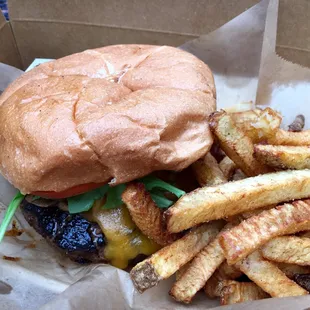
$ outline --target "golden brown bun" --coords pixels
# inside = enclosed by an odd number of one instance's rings
[[[77,185],[93,182],[98,183],[112,181],[116,184],[126,182],[148,174],[157,170],[181,170],[188,166],[209,151],[212,141],[206,117],[215,110],[215,88],[212,74],[207,65],[189,53],[168,46],[126,45],[117,45],[82,52],[48,63],[43,64],[24,74],[10,85],[0,98],[0,169],[2,174],[16,187],[24,193],[36,191],[62,191]]]

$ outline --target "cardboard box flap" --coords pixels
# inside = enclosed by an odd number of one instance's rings
[[[9,0],[10,19],[16,22],[28,21],[37,22],[57,22],[104,26],[128,29],[136,29],[198,36],[214,30],[252,6],[259,2],[258,0],[233,0],[229,1],[223,0],[212,1],[194,0],[158,0],[154,1],[136,0],[120,0],[116,1],[104,0],[95,0],[86,2],[77,0],[50,1],[34,0],[23,1],[15,0]]]
[[[0,62],[11,65],[16,67],[21,68],[21,63],[19,54],[17,49],[12,31],[10,24],[6,21],[0,9]]]
[[[154,1],[134,0],[130,1],[124,0],[115,1],[101,0],[96,0],[85,3],[84,1],[49,1],[31,0],[27,1],[9,0],[9,7],[11,22],[18,47],[22,57],[22,61],[25,68],[37,57],[42,58],[57,58],[83,50],[107,45],[133,43],[166,45],[179,46],[201,34],[205,34],[217,28],[260,1],[257,0],[234,0],[228,2],[224,0],[212,1],[196,0],[192,1],[186,0],[160,0]]]
[[[277,40],[276,52],[280,56],[289,61],[305,66],[310,67],[310,22],[309,18],[310,14],[310,2],[307,0],[294,1],[294,3],[290,0],[281,0],[279,3],[278,19]]]

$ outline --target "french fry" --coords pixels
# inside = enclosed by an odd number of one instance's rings
[[[253,157],[254,151],[254,146],[251,140],[234,122],[231,116],[224,111],[214,112],[210,117],[209,121],[210,127],[212,131],[218,139],[221,147],[228,157],[232,159],[239,168],[248,176],[254,176],[265,173],[266,173],[272,170],[258,161]]]
[[[212,275],[217,268],[222,264],[225,259],[222,248],[219,244],[219,234],[214,240],[199,253],[197,255],[193,260],[186,271],[174,284],[171,289],[169,293],[175,300],[180,302],[189,303],[196,294],[205,284]],[[227,229],[227,227],[232,227],[228,223],[223,230]]]
[[[268,206],[253,210],[245,212],[241,214],[240,215],[239,217],[240,221],[243,220],[248,219],[252,217],[260,214],[261,212],[272,209],[272,208],[276,207],[276,204],[274,204],[269,206]]]
[[[213,298],[220,297],[221,289],[222,291],[223,280],[233,280],[239,278],[242,274],[242,272],[232,265],[228,265],[226,261],[224,261],[220,266],[213,274],[204,287],[204,290],[206,294],[209,298]]]
[[[201,187],[202,186],[211,186],[221,184],[227,182],[227,180],[225,177],[216,160],[211,154],[212,153],[207,153],[203,159],[200,159],[192,164],[192,167],[197,180]]]
[[[235,265],[244,273],[254,282],[272,297],[281,297],[294,296],[307,295],[308,292],[291,280],[274,264],[268,261],[263,259],[260,253],[256,251],[240,262]]]
[[[180,279],[182,276],[187,270],[188,269],[191,262],[190,260],[188,263],[187,263],[178,270],[177,270],[175,275],[176,279],[176,281]]]
[[[286,274],[286,276],[290,278],[291,279],[293,279],[296,274],[310,274],[310,267],[306,266],[301,266],[294,264],[280,263],[278,263],[276,264],[279,269]]]
[[[296,274],[294,277],[294,281],[299,285],[309,292],[310,292],[310,274]]]
[[[245,179],[246,178],[248,177],[239,169],[237,169],[233,175],[232,177],[232,181],[236,181]]]
[[[269,137],[268,142],[268,143],[273,145],[302,146],[310,146],[310,130],[306,130],[299,132],[292,132],[279,129],[273,137]]]
[[[279,236],[300,231],[304,229],[305,225],[310,226],[310,200],[306,200],[304,201],[295,201],[290,204],[287,203],[283,205],[265,211],[242,222],[228,231],[223,232],[220,238],[220,242],[227,260],[228,264],[233,264],[241,260],[261,246],[273,238]]]
[[[275,168],[286,169],[310,169],[310,147],[304,146],[287,146],[275,145],[277,146],[271,145],[255,145],[254,150],[254,157],[258,159],[262,163]]]
[[[284,171],[262,175],[216,186],[200,188],[182,197],[171,207],[164,213],[167,220],[168,231],[173,232],[180,232],[196,225],[200,223],[231,216],[248,211],[285,201],[310,197],[310,170],[296,170],[294,171]]]
[[[220,296],[220,301],[221,305],[228,305],[250,301],[262,299],[271,297],[254,283],[250,282],[239,282],[231,280],[224,280],[222,284],[222,290]]]
[[[226,180],[230,180],[233,174],[236,169],[236,164],[227,156],[225,156],[221,162],[220,161],[219,166],[223,174],[226,179]]]
[[[294,132],[298,132],[302,131],[305,125],[305,119],[304,115],[300,114],[301,115],[297,115],[294,121],[288,126],[289,130],[288,131]]]
[[[163,212],[156,205],[142,183],[130,183],[122,194],[122,199],[124,203],[125,203],[134,222],[144,235],[145,235],[154,241],[158,244],[164,246],[171,243],[177,239],[179,235],[173,234],[169,234],[164,227],[163,218]]]
[[[214,221],[200,226],[193,229],[183,237],[177,240],[173,243],[161,249],[148,258],[138,264],[131,270],[130,275],[133,282],[138,291],[142,293],[145,290],[158,284],[158,282],[164,279],[167,279],[188,262],[213,240],[223,226],[223,221]]]
[[[282,118],[278,113],[270,108],[265,108],[267,109],[261,110],[256,109],[256,110],[238,113],[231,113],[232,118],[237,126],[251,139],[251,141],[256,143],[261,141],[265,141],[269,138],[273,137],[275,135],[281,124]]]
[[[273,261],[277,262],[281,262],[300,265],[303,266],[310,266],[310,238],[302,238],[294,236],[284,236],[282,237],[278,237],[270,241],[262,247],[261,252],[264,258]]]

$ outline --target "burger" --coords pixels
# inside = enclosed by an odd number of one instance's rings
[[[164,210],[183,194],[187,185],[178,188],[175,176],[210,151],[213,140],[208,125],[208,117],[215,109],[216,105],[214,80],[209,67],[193,55],[173,47],[144,45],[116,45],[85,51],[40,65],[15,80],[0,96],[0,172],[19,191],[10,204],[0,229],[1,240],[16,209],[20,207],[28,223],[52,245],[79,263],[92,262],[106,262],[123,269],[140,257],[150,255],[161,246],[143,234],[131,217],[121,195],[128,185],[135,181],[142,184],[158,207]]]

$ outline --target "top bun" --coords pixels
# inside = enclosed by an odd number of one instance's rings
[[[24,74],[10,85],[0,98],[0,169],[2,174],[16,187],[24,193],[39,191],[54,191],[59,192],[81,184],[110,182],[114,184],[124,183],[158,170],[180,170],[185,168],[208,152],[213,142],[207,120],[208,116],[216,107],[214,82],[212,74],[208,66],[191,54],[175,48],[166,46],[132,45],[116,45],[82,52],[43,64]]]

